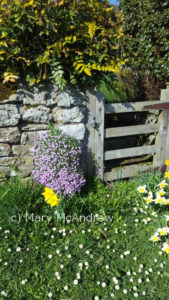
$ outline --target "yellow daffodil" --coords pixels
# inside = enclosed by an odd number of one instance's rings
[[[155,194],[158,196],[163,196],[165,193],[166,192],[162,189]]]
[[[164,243],[163,246],[162,250],[169,254],[169,244],[168,243]]]
[[[152,198],[148,197],[143,197],[143,199],[148,203],[150,203],[154,200]]]
[[[156,242],[160,240],[159,236],[158,238],[158,233],[154,234],[153,236],[151,236],[150,240],[154,242]]]
[[[165,205],[169,205],[169,200],[167,199],[165,199],[163,203]]]
[[[44,191],[45,192],[41,194],[44,196],[46,202],[51,205],[51,207],[55,206],[59,206],[59,202],[60,200],[57,196],[53,191],[51,188],[49,188],[45,187]]]
[[[158,231],[161,236],[163,236],[167,235],[167,228],[165,227],[163,228],[159,228]]]
[[[139,186],[137,189],[138,192],[141,193],[147,193],[146,186],[146,185],[142,186]]]
[[[164,179],[163,181],[158,184],[158,187],[159,185],[162,190],[164,187],[165,189],[166,185],[168,185]]]
[[[155,203],[158,204],[163,204],[165,200],[166,199],[159,196],[157,196],[156,200],[155,198]]]
[[[169,171],[167,171],[166,173],[165,171],[165,176],[164,177],[168,179],[169,179]]]
[[[169,166],[169,159],[165,161],[165,165]]]

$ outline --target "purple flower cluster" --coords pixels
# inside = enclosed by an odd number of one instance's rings
[[[76,191],[80,191],[81,187],[85,184],[85,180],[80,169],[80,159],[81,149],[79,141],[72,137],[64,133],[57,129],[54,129],[49,132],[40,134],[37,139],[35,145],[33,152],[34,158],[34,167],[32,173],[34,180],[48,188],[52,188],[55,192],[63,197],[73,195]]]

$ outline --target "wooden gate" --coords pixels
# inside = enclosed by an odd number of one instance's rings
[[[133,102],[122,103],[104,104],[104,95],[101,93],[96,93],[90,90],[87,93],[87,109],[86,132],[87,157],[86,161],[88,173],[92,174],[94,173],[101,179],[105,181],[112,181],[118,179],[131,177],[143,172],[154,169],[164,167],[164,161],[169,158],[169,88],[167,85],[167,89],[162,90],[160,100],[153,101]],[[155,110],[160,113],[156,124],[145,124],[129,126],[106,128],[104,127],[105,120],[105,116],[109,114],[134,113],[139,112],[151,112]],[[105,151],[104,146],[106,139],[121,137],[126,137],[146,134],[150,134],[152,133],[156,133],[155,145],[146,145],[128,148],[127,142],[125,148],[120,149]],[[105,162],[108,161],[126,158],[138,157],[149,154],[153,154],[153,161],[148,163],[130,164],[132,165],[115,168],[108,172],[105,171]]]

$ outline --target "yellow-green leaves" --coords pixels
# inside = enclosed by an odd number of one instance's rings
[[[90,37],[91,41],[92,40],[97,30],[101,28],[101,26],[97,26],[96,23],[97,22],[90,22],[92,23],[87,22],[85,23],[88,28],[88,33]]]
[[[117,63],[119,37],[118,32],[118,28],[115,14],[106,1],[80,0],[60,0],[56,1],[50,0],[27,0],[3,0],[0,9],[0,72],[1,78],[7,70],[17,70],[19,75],[26,77],[30,85],[48,79],[52,79],[63,88],[67,79],[73,83],[83,82],[86,86],[90,80],[95,85],[105,72],[114,72]],[[114,64],[109,63],[112,60]]]
[[[18,80],[19,78],[20,77],[15,74],[11,72],[4,72],[3,77],[4,78],[3,81],[4,84],[8,82],[12,82],[12,83],[16,82],[17,78]]]

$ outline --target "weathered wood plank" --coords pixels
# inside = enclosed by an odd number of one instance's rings
[[[141,156],[147,154],[154,154],[156,152],[156,148],[155,145],[149,145],[151,146],[147,146],[135,147],[122,149],[109,151],[105,151],[104,160],[110,160],[123,158],[130,157]]]
[[[169,110],[165,110],[163,111],[162,111],[159,117],[158,124],[159,122],[159,134],[157,135],[156,142],[156,154],[154,157],[153,164],[157,164],[158,163],[161,165],[163,165],[165,161],[165,160],[169,158]],[[161,92],[161,97],[160,103],[162,103],[168,101],[169,103],[169,91],[168,89],[164,90],[164,88]],[[168,166],[167,169],[168,171]]]
[[[148,105],[144,106],[144,109],[149,109],[147,110],[152,109],[150,110],[155,109],[164,110],[165,109],[169,109],[169,102],[162,102],[164,103],[160,103],[152,105]]]
[[[95,150],[96,168],[96,174],[99,178],[103,180],[104,168],[104,163],[103,159],[104,153],[104,118],[105,114],[104,109],[104,94],[102,93],[97,93],[96,96],[96,117],[95,136]]]
[[[85,141],[86,147],[85,152],[86,158],[85,156],[86,166],[86,173],[89,175],[93,175],[95,172],[95,128],[91,126],[91,124],[90,123],[92,118],[96,116],[96,94],[92,89],[88,89],[86,93],[86,99],[87,97],[86,104],[86,124]]]
[[[162,104],[162,102],[158,100],[154,100],[156,101],[147,101],[137,102],[133,102],[117,103],[105,104],[105,112],[106,114],[117,113],[123,113],[134,112],[149,111],[149,109],[145,109],[144,106],[149,105]],[[165,100],[164,102],[166,102]]]
[[[140,125],[130,126],[121,127],[111,128],[105,129],[105,138],[109,138],[118,137],[134,135],[145,134],[151,133],[158,132],[159,128],[159,125],[157,124],[148,124],[144,125]]]
[[[108,172],[104,174],[104,180],[107,181],[111,181],[119,179],[127,178],[135,176],[142,172],[149,171],[149,170],[151,171],[154,167],[151,162],[143,165],[133,165],[120,168],[115,168],[111,171],[113,172]]]

